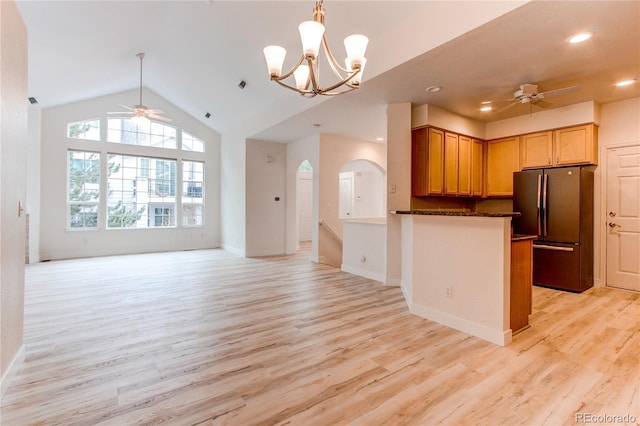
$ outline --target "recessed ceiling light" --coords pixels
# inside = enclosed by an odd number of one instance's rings
[[[376,141],[384,141],[384,138],[382,137],[378,137],[377,136]]]
[[[484,106],[480,108],[480,111],[485,112],[491,111],[492,109],[492,107],[490,106]]]
[[[487,105],[493,103],[490,101],[483,101],[482,100],[481,105]]]
[[[617,82],[616,85],[618,87],[622,87],[631,85],[635,83],[637,81],[634,79],[630,79],[632,80],[628,80]]]
[[[442,90],[443,87],[442,86],[434,85],[435,86],[430,86],[426,88],[426,91],[432,93],[436,93]]]
[[[594,34],[591,32],[583,32],[585,33],[580,33],[573,35],[567,39],[567,43],[568,42],[572,44],[579,43],[587,40],[593,37]]]

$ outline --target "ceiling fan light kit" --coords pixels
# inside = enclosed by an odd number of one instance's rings
[[[130,107],[123,105],[119,105],[130,111],[116,112],[110,112],[107,114],[127,115],[131,115],[130,120],[132,122],[139,126],[149,125],[150,119],[155,119],[168,122],[171,121],[169,118],[159,115],[163,113],[163,111],[155,109],[150,109],[142,103],[142,61],[145,56],[145,53],[139,53],[135,55],[140,59],[139,98],[139,104]]]
[[[331,96],[348,92],[359,87],[362,81],[362,76],[366,62],[365,54],[368,43],[368,38],[360,34],[354,34],[343,39],[347,56],[344,67],[337,62],[326,40],[324,21],[325,13],[322,0],[317,0],[313,12],[313,20],[302,22],[298,27],[303,49],[303,53],[292,69],[283,74],[282,70],[287,50],[280,46],[274,45],[266,46],[263,50],[271,80],[306,97],[313,97],[319,95]],[[338,81],[327,87],[323,87],[318,80],[320,74],[319,65],[319,55],[322,47],[329,65]],[[284,82],[293,75],[295,85]]]

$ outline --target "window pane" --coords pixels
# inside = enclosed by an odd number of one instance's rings
[[[68,214],[68,224],[70,228],[97,228],[97,212],[100,194],[99,181],[100,183],[100,154],[91,152],[73,151],[69,151],[68,156],[67,179],[68,187],[67,192]]]
[[[117,143],[173,149],[176,149],[176,128],[162,123],[152,121],[142,122],[133,122],[127,118],[113,118],[108,120],[107,137],[107,141]]]
[[[91,140],[98,141],[100,140],[100,119],[85,121],[70,123],[67,126],[67,137],[70,138]]]
[[[69,208],[70,228],[78,229],[79,228],[97,228],[97,216],[98,204],[70,203]]]
[[[184,226],[203,226],[204,182],[204,163],[193,161],[182,161],[182,210],[183,218],[182,222]]]
[[[204,152],[204,141],[186,132],[182,132],[182,149],[187,151]]]
[[[175,227],[175,216],[176,160],[170,160],[109,154],[109,162],[108,182],[109,186],[107,220],[109,228],[135,228],[158,227]]]

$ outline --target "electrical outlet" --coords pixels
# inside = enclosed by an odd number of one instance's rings
[[[445,297],[450,298],[452,298],[453,294],[453,290],[451,286],[447,286],[445,289]]]

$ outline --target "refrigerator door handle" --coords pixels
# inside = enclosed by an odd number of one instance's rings
[[[548,176],[545,172],[544,177],[543,187],[542,202],[543,232],[542,236],[548,236],[547,215],[547,205],[548,183]]]
[[[573,252],[575,248],[569,247],[562,247],[546,245],[538,244],[533,244],[533,248],[540,249],[552,250],[557,251]]]
[[[540,210],[541,204],[541,191],[542,175],[538,175],[537,184],[537,235],[542,235],[541,228],[541,219],[540,214],[541,214]]]

